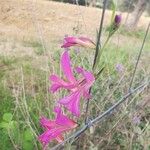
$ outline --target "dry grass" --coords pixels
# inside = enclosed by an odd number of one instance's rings
[[[39,126],[39,116],[43,115],[43,114],[51,118],[53,117],[53,105],[62,93],[54,95],[48,92],[49,85],[48,76],[54,72],[61,74],[59,65],[60,45],[65,34],[72,35],[84,35],[95,38],[96,30],[98,27],[101,14],[101,10],[96,8],[86,8],[86,7],[60,3],[43,0],[1,0],[0,5],[0,80],[0,94],[3,105],[0,106],[1,112],[1,116],[5,113],[10,112],[14,114],[13,119],[18,121],[19,136],[24,135],[24,129],[30,129],[34,135],[38,135],[41,130]],[[96,126],[87,131],[83,137],[83,141],[81,138],[70,148],[74,149],[93,150],[102,149],[106,150],[110,149],[114,150],[118,149],[130,149],[138,143],[139,150],[141,145],[144,147],[148,147],[148,129],[144,129],[148,120],[149,94],[149,88],[141,96],[134,96],[127,102],[122,105],[115,114],[112,114],[113,119],[111,118]],[[90,107],[91,116],[96,116],[118,100],[127,90],[133,69],[137,56],[137,51],[141,47],[142,37],[138,38],[135,36],[130,36],[122,31],[120,31],[113,37],[104,54],[102,60],[106,65],[106,69],[95,85],[93,92],[94,97]],[[147,78],[150,74],[150,68],[149,61],[150,55],[149,51],[150,45],[148,38],[138,66],[138,72],[135,79],[134,86]],[[72,54],[72,59],[77,63],[89,69],[93,57],[89,55],[90,49],[86,54],[82,49],[80,55]],[[132,121],[134,114],[140,114],[142,119],[142,127],[133,124]],[[117,74],[114,67],[116,63],[122,63],[126,69],[123,74]],[[143,16],[140,21],[138,27],[145,30],[150,18]],[[106,11],[105,24],[104,22],[105,28],[108,24],[110,19],[111,13],[110,11]],[[3,138],[6,136],[0,136],[0,146],[3,145],[3,140],[8,142],[4,145],[8,148],[7,143],[12,147],[10,141]],[[22,145],[20,137],[19,140],[13,139],[19,150]],[[38,146],[37,138],[34,139],[36,150]],[[127,14],[123,13],[123,19],[124,21]],[[143,132],[140,136],[139,130]],[[16,106],[11,105],[9,104],[12,103]],[[103,41],[105,38],[105,31],[104,36]],[[2,133],[0,129],[0,134]]]
[[[47,42],[53,41],[57,40],[58,41],[66,34],[74,34],[74,30],[79,30],[79,33],[86,35],[93,36],[95,36],[96,28],[98,28],[99,24],[99,19],[101,15],[101,9],[79,6],[73,5],[54,2],[43,0],[34,1],[32,0],[1,0],[0,7],[0,34],[4,37],[12,37],[20,39],[25,38],[31,38],[29,37],[40,38],[37,34],[38,27],[40,27],[43,33],[43,35]],[[146,17],[141,17],[141,18],[140,22],[138,26],[141,27],[146,28],[147,25],[150,19],[150,18]],[[106,14],[105,25],[108,24],[111,16],[111,12],[107,10]],[[123,21],[124,20],[127,14],[126,13],[122,13],[123,17]]]

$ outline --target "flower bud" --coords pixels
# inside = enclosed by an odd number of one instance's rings
[[[121,15],[115,15],[114,22],[117,27],[120,25],[122,18],[121,20]]]

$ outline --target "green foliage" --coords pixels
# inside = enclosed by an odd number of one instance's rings
[[[5,66],[10,66],[18,61],[17,60],[15,57],[11,57],[11,58],[8,56],[0,56],[0,64],[3,64]]]
[[[4,87],[3,86],[1,82],[0,87],[0,104],[1,102],[0,108],[1,112],[0,110],[0,121],[2,118],[3,114],[8,112],[12,112],[12,110],[14,107],[14,98],[13,98],[11,93],[10,90],[9,90]],[[8,115],[4,114],[6,115],[5,118],[5,119],[9,119],[7,118],[11,117],[11,114],[6,114]]]
[[[4,148],[4,149],[5,150],[5,148],[7,148],[11,147],[9,148],[12,149],[10,138],[11,134],[10,136],[11,132],[13,132],[15,130],[17,122],[13,120],[12,121],[13,115],[10,113],[6,113],[3,115],[3,119],[0,123],[0,137],[4,139],[0,140],[0,146],[3,146],[0,148]]]
[[[26,131],[25,129],[24,136],[24,140],[27,141],[32,141],[34,139],[33,132],[32,134],[31,130],[27,129]]]
[[[41,146],[36,137],[43,132],[39,124],[39,119],[42,115],[52,119],[54,116],[53,107],[59,97],[65,93],[63,92],[53,95],[49,91],[50,84],[49,79],[49,75],[55,72],[62,76],[64,78],[60,69],[60,61],[61,51],[54,48],[54,52],[52,56],[53,60],[49,59],[47,63],[38,65],[41,55],[44,62],[45,54],[40,43],[33,41],[23,43],[23,46],[33,48],[35,51],[34,55],[39,59],[36,60],[31,57],[25,57],[17,59],[9,57],[1,57],[1,64],[7,65],[7,71],[0,71],[0,103],[1,101],[0,110],[0,148],[3,150],[14,150],[12,139],[18,149],[29,150],[41,150]],[[131,76],[134,66],[139,46],[132,42],[132,46],[121,41],[121,45],[116,44],[116,40],[110,39],[110,43],[105,46],[101,59],[99,70],[104,67],[104,69],[95,83],[92,89],[92,94],[93,98],[90,102],[90,109],[89,111],[92,118],[103,112],[111,106],[127,92]],[[93,126],[89,131],[87,131],[81,143],[74,143],[74,149],[80,148],[101,149],[128,149],[127,145],[131,145],[132,149],[139,150],[145,145],[144,140],[145,142],[149,131],[145,120],[148,120],[149,109],[145,105],[145,112],[141,113],[145,119],[142,120],[139,126],[132,124],[131,125],[133,110],[136,109],[136,113],[140,110],[135,108],[135,103],[131,103],[130,109],[126,109],[128,106],[128,102],[120,108],[102,123],[97,126]],[[77,54],[73,48],[68,52],[71,54],[72,66],[81,66],[91,71],[92,70],[93,56],[94,51],[87,49],[81,49]],[[123,29],[120,29],[121,36],[126,36],[130,40],[133,38],[140,40],[144,37],[144,30],[129,33]],[[145,73],[148,69],[149,65],[144,57],[137,73],[137,79],[143,80],[147,74]],[[118,63],[123,64],[125,71],[121,73],[117,72],[115,66]],[[144,56],[148,55],[150,44],[146,41],[143,54]],[[144,97],[140,96],[136,101],[144,101]],[[132,143],[129,142],[132,136],[134,136]],[[47,53],[45,56],[51,58]],[[15,70],[11,70],[13,66]],[[135,99],[134,95],[131,99]],[[125,115],[127,111],[129,115]],[[104,41],[102,38],[102,45]],[[143,135],[138,136],[139,133]],[[74,72],[76,76],[75,70]]]
[[[12,120],[13,116],[11,113],[5,113],[3,116],[3,120],[7,122],[10,122]]]
[[[34,138],[33,133],[32,134],[31,130],[27,129],[24,131],[23,138],[23,150],[33,150],[34,148],[33,142]]]
[[[9,150],[7,149],[11,150],[15,150],[14,149],[8,135],[6,131],[7,130],[4,130],[0,129],[0,146],[1,150]]]
[[[122,27],[119,29],[120,34],[125,35],[131,37],[140,38],[138,39],[143,39],[145,35],[145,30],[141,29],[136,30],[132,31],[128,31],[126,28]],[[149,33],[147,39],[149,39],[150,38],[150,34]]]
[[[16,123],[17,122],[12,120],[13,115],[10,113],[6,113],[3,115],[3,119],[1,123],[0,124],[0,128],[8,130],[10,130],[14,128],[15,128],[16,124]]]
[[[35,49],[35,53],[38,55],[43,55],[45,50],[44,50],[43,46],[40,42],[36,41],[23,41],[23,45],[26,47],[31,47]]]
[[[13,141],[15,141],[14,143],[20,147],[22,147],[23,150],[33,150],[34,148],[34,143],[33,145],[34,138],[33,134],[30,129],[26,129],[20,133],[18,129],[18,126],[19,128],[21,122],[16,122],[15,120],[11,120],[13,119],[13,115],[10,113],[6,113],[3,115],[3,119],[1,123],[0,121],[0,132],[2,135],[2,137],[5,137],[3,141],[5,141],[8,146],[12,144],[9,144]],[[9,140],[11,137],[11,141]],[[21,139],[19,138],[22,137]],[[0,144],[1,146],[1,142]]]

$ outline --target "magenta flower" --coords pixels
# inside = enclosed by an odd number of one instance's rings
[[[75,128],[76,126],[77,128],[77,124],[72,120],[62,113],[61,109],[59,108],[61,107],[55,107],[54,111],[55,111],[57,115],[56,114],[56,119],[54,120],[48,120],[47,118],[43,117],[40,119],[40,123],[45,130],[46,128],[46,131],[38,137],[39,141],[42,142],[44,149],[45,149],[50,141],[55,140],[59,142],[62,142],[63,140],[63,135],[61,135],[65,132]]]
[[[51,82],[52,80],[52,85],[50,89],[52,92],[56,92],[58,89],[62,88],[66,89],[70,91],[70,94],[67,96],[59,100],[59,103],[65,106],[68,110],[72,112],[72,114],[76,116],[80,116],[80,102],[81,96],[87,99],[88,98],[90,98],[89,90],[93,83],[94,83],[95,79],[94,75],[91,72],[87,71],[80,67],[75,68],[76,72],[82,76],[81,78],[77,80],[74,76],[72,71],[70,58],[68,54],[68,51],[66,51],[62,54],[61,61],[61,65],[63,72],[67,79],[66,81],[65,81],[61,79],[57,76],[55,75],[51,75],[50,78]]]
[[[69,36],[64,38],[64,42],[62,46],[60,47],[63,48],[67,48],[73,46],[78,46],[91,48],[95,48],[95,44],[91,39],[84,37],[77,37]]]

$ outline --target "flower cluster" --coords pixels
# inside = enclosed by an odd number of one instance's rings
[[[71,60],[69,55],[69,51],[65,49],[61,56],[60,60],[61,68],[63,72],[65,79],[65,80],[60,78],[60,77],[55,74],[52,74],[49,79],[52,83],[51,87],[50,88],[50,92],[54,93],[61,89],[65,89],[70,93],[66,96],[58,100],[57,105],[54,109],[55,114],[56,112],[56,116],[55,120],[48,120],[47,118],[43,117],[39,120],[41,125],[45,130],[45,132],[38,137],[39,141],[43,144],[44,149],[46,148],[48,144],[51,140],[55,140],[58,142],[62,142],[63,140],[63,133],[68,131],[77,127],[77,123],[62,112],[62,107],[64,107],[69,111],[70,111],[73,116],[80,117],[80,102],[81,98],[86,99],[86,100],[91,98],[90,91],[89,93],[90,88],[94,82],[95,78],[92,72],[88,71],[83,68],[78,66],[79,67],[72,68],[71,64]],[[64,41],[65,41],[63,45],[60,47],[64,48],[68,48],[72,46],[77,46],[93,48],[95,45],[93,41],[87,38],[83,37],[79,37],[79,38],[69,36],[71,37],[65,37]],[[74,76],[73,71],[76,71],[77,75],[79,75],[78,79]]]
[[[39,141],[43,144],[43,148],[45,149],[50,141],[55,140],[58,142],[62,142],[63,140],[63,134],[77,127],[78,124],[73,120],[68,117],[67,115],[62,112],[62,108],[66,108],[72,115],[76,117],[80,117],[81,114],[80,109],[80,105],[81,97],[83,100],[87,100],[91,98],[90,91],[91,86],[92,86],[95,81],[95,78],[93,73],[79,66],[74,68],[72,68],[71,64],[71,60],[69,54],[69,48],[73,46],[75,46],[95,49],[96,47],[95,43],[90,39],[85,37],[78,37],[68,36],[64,38],[64,44],[60,47],[65,49],[61,56],[60,61],[62,72],[63,70],[64,77],[63,79],[56,75],[57,74],[52,74],[49,78],[52,84],[50,88],[50,92],[54,93],[61,89],[64,89],[68,91],[68,95],[65,96],[61,98],[57,101],[57,106],[55,106],[54,111],[56,114],[56,118],[53,120],[48,120],[47,118],[43,117],[39,120],[41,125],[45,130],[45,132],[38,137]],[[116,15],[110,27],[108,38],[105,43],[101,51],[105,46],[109,39],[119,27],[120,25],[121,19],[121,15]],[[121,65],[117,65],[116,68],[118,71],[122,71],[123,67]],[[99,60],[99,57],[95,57],[97,58],[95,65],[96,66]],[[77,78],[74,74],[74,70],[75,71],[78,77]]]
[[[77,127],[77,125],[73,120],[69,118],[65,115],[62,112],[61,108],[57,106],[56,106],[54,110],[57,115],[56,114],[56,119],[54,120],[48,120],[47,118],[43,117],[40,119],[40,123],[43,128],[45,128],[45,132],[39,136],[39,141],[41,141],[43,145],[44,150],[47,146],[47,145],[50,141],[54,139],[59,142],[62,142],[63,140],[63,134],[62,136],[63,132],[64,132],[68,131],[76,127]]]

